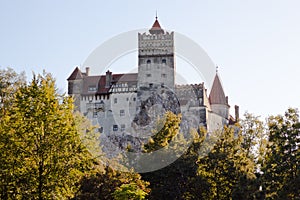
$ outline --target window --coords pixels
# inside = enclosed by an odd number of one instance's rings
[[[126,101],[129,101],[129,98],[127,96]]]
[[[117,98],[114,98],[114,102],[116,105],[117,101]]]
[[[113,125],[113,131],[118,131],[118,125]]]
[[[121,131],[125,131],[125,124],[121,124]]]
[[[95,92],[96,90],[96,86],[89,86],[88,88],[88,92]]]
[[[147,64],[151,64],[151,60],[148,59],[147,62]]]
[[[120,110],[120,116],[125,116],[125,110]]]
[[[136,101],[136,98],[134,96],[133,101]]]
[[[166,64],[166,59],[162,59],[162,64]]]
[[[151,77],[151,74],[146,74],[146,77]]]
[[[149,86],[151,89],[153,87],[153,83],[150,83]]]
[[[93,118],[97,118],[98,116],[98,112],[94,111],[93,114]]]
[[[165,74],[161,74],[162,79],[163,78],[166,78],[168,76]]]

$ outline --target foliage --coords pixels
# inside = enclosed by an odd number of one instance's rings
[[[300,126],[298,110],[289,108],[284,116],[280,115],[276,116],[271,116],[268,121],[269,135],[269,141],[267,147],[266,155],[263,167],[263,186],[266,193],[266,198],[271,199],[300,199],[300,152]]]
[[[123,184],[118,188],[117,188],[113,194],[114,199],[119,200],[142,200],[146,198],[147,193],[138,187],[136,183],[131,183],[127,184]]]
[[[245,113],[244,118],[241,122],[241,128],[243,140],[242,143],[242,147],[245,151],[247,157],[251,159],[256,163],[255,167],[256,171],[260,171],[261,166],[264,156],[265,150],[267,143],[267,136],[266,129],[263,122],[258,118],[260,117],[254,116],[255,115],[249,113]]]
[[[149,181],[150,183],[151,192],[148,198],[151,199],[177,199],[188,198],[188,196],[197,196],[201,190],[197,184],[198,179],[195,179],[197,172],[197,166],[196,162],[198,158],[198,155],[195,149],[197,149],[195,144],[186,151],[182,148],[187,145],[186,139],[180,131],[181,115],[178,116],[170,112],[167,112],[163,120],[158,123],[158,127],[163,127],[153,131],[157,131],[150,142],[145,145],[146,150],[151,150],[150,153],[155,150],[162,148],[166,149],[160,153],[165,153],[168,156],[172,154],[168,151],[172,151],[179,158],[169,165],[161,169],[154,171],[142,174],[143,179]],[[202,142],[196,130],[192,130],[191,133],[196,141]],[[158,160],[155,162],[164,162],[164,156],[161,156],[162,160]],[[173,144],[169,144],[171,140]]]
[[[164,119],[158,121],[158,123],[157,127],[159,127],[158,130],[153,130],[154,134],[156,135],[152,136],[148,143],[144,145],[144,150],[147,152],[151,152],[168,146],[169,142],[176,136],[178,135],[180,127],[181,115],[176,116],[178,115],[172,113],[171,111],[167,111],[165,115],[164,114]]]
[[[209,152],[207,156],[203,157],[198,160],[198,176],[205,181],[208,186],[208,190],[204,191],[202,194],[202,199],[250,199],[249,195],[253,192],[251,188],[247,188],[251,180],[255,179],[254,169],[254,165],[252,161],[246,156],[246,152],[242,148],[242,137],[240,132],[236,133],[236,129],[232,128],[224,127],[224,131],[213,133],[210,137],[214,136],[218,138],[218,139],[213,149]],[[242,190],[244,191],[241,195],[237,193]]]
[[[121,196],[125,198],[131,199],[131,198],[135,199],[139,198],[142,199],[151,191],[146,187],[150,184],[142,180],[140,175],[132,171],[130,172],[123,172],[117,171],[107,166],[104,171],[105,172],[100,171],[96,171],[83,178],[80,183],[80,189],[75,198],[74,199],[78,200],[85,199],[89,199],[91,200],[120,198]]]
[[[1,199],[65,199],[73,196],[77,188],[76,184],[84,172],[90,165],[89,153],[82,143],[78,132],[76,126],[73,114],[73,103],[71,98],[61,98],[56,91],[54,79],[48,74],[35,76],[29,85],[23,85],[14,93],[9,106],[5,114],[2,118],[0,126],[1,135],[0,144],[1,157],[0,164],[1,173],[0,178],[0,191]]]
[[[9,68],[5,69],[0,69],[0,107],[4,112],[4,109],[8,108],[9,105],[11,100],[12,100],[14,94],[18,89],[21,86],[25,84],[25,80],[26,78],[24,72],[23,72],[20,74],[16,73],[12,68]],[[0,116],[1,118],[1,114],[0,112]]]

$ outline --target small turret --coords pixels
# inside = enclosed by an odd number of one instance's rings
[[[215,76],[212,88],[210,94],[209,99],[212,111],[213,112],[227,119],[229,118],[229,110],[230,106],[228,104],[228,97],[226,97],[221,83],[220,79],[218,75],[218,72],[216,72],[216,76]]]

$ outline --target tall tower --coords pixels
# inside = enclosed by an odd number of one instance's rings
[[[152,27],[149,31],[149,33],[138,33],[138,72],[137,95],[137,114],[134,120],[136,124],[145,126],[157,121],[156,120],[157,116],[162,116],[167,111],[171,111],[176,114],[180,112],[180,108],[178,105],[178,101],[174,93],[175,83],[175,71],[174,48],[174,32],[169,33],[162,29],[156,17],[156,19]]]
[[[152,27],[149,31],[149,33],[138,33],[138,38],[138,90],[143,90],[149,88],[151,91],[151,88],[163,87],[168,88],[172,90],[174,89],[175,66],[174,53],[174,33],[165,32],[161,27],[156,16],[156,19]]]

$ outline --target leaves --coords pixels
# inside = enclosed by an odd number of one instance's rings
[[[73,196],[76,189],[76,185],[82,174],[89,164],[88,159],[81,159],[88,157],[89,153],[82,143],[79,133],[76,128],[73,113],[73,103],[71,99],[67,97],[60,97],[56,92],[55,81],[48,73],[43,76],[39,75],[34,77],[30,84],[21,86],[16,92],[7,111],[1,122],[2,136],[0,148],[3,156],[1,161],[1,196],[5,199],[17,199],[21,198],[40,199],[47,198],[56,199],[64,199]]]

